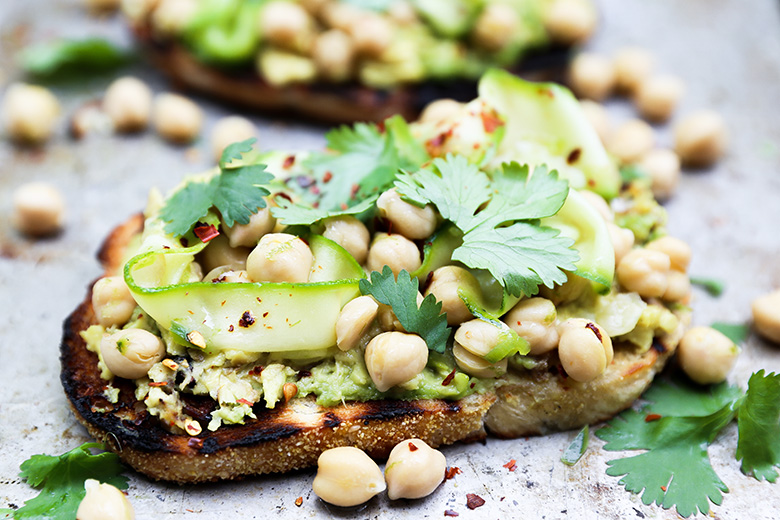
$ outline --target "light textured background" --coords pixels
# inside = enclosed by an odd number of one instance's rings
[[[93,255],[109,229],[143,207],[148,188],[154,185],[167,189],[176,184],[182,175],[208,165],[207,138],[195,144],[195,152],[169,147],[150,133],[129,138],[95,135],[76,143],[65,137],[64,127],[44,151],[17,150],[0,140],[0,506],[20,505],[35,492],[17,478],[18,464],[35,453],[59,454],[88,440],[84,430],[69,414],[59,381],[58,347],[63,319],[82,299],[89,282],[101,274]],[[678,195],[668,204],[671,232],[689,242],[695,251],[690,273],[724,279],[728,288],[720,299],[695,290],[695,324],[748,321],[750,300],[780,285],[780,84],[780,20],[777,2],[750,0],[601,0],[602,27],[588,47],[608,54],[625,45],[641,45],[657,53],[661,69],[683,77],[689,86],[680,113],[708,106],[725,115],[731,135],[730,155],[713,170],[685,174]],[[448,463],[464,471],[425,500],[390,502],[382,496],[355,512],[330,509],[311,493],[312,470],[284,476],[252,478],[241,482],[192,487],[166,486],[132,474],[129,494],[139,518],[442,518],[445,509],[457,510],[461,518],[593,519],[678,518],[675,513],[643,504],[604,473],[609,456],[594,439],[586,456],[571,469],[558,460],[575,431],[550,436],[444,448]],[[121,42],[128,38],[115,20],[97,20],[84,15],[77,0],[31,0],[0,3],[0,77],[14,78],[13,53],[27,43],[55,36],[106,35]],[[776,519],[780,508],[780,487],[743,476],[735,459],[736,433],[733,425],[709,448],[715,469],[730,489],[722,506],[713,506],[713,516],[722,519]],[[55,239],[33,242],[16,235],[9,225],[11,191],[24,181],[47,180],[64,191],[69,207],[66,230]],[[262,148],[302,149],[321,146],[323,128],[257,117]],[[742,385],[757,368],[780,371],[780,350],[751,335],[731,379]],[[78,105],[97,96],[109,81],[104,77],[57,89],[69,115]],[[617,100],[609,105],[617,121],[634,115],[631,105]],[[470,512],[465,506],[465,493],[477,493],[487,500],[483,507]],[[139,71],[160,91],[166,83],[152,71]],[[205,101],[210,123],[227,110]],[[660,138],[662,145],[672,144],[668,127],[661,127]],[[518,469],[512,473],[501,466],[511,459],[518,459]],[[300,509],[292,503],[300,495],[304,500]]]

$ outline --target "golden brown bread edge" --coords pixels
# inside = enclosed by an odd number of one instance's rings
[[[632,404],[643,392],[671,355],[679,339],[682,329],[658,342],[647,352],[640,354],[625,348],[617,348],[613,362],[601,377],[590,383],[578,383],[566,377],[553,354],[538,369],[508,376],[494,393],[470,396],[458,401],[432,400],[404,401],[390,400],[348,403],[333,407],[319,407],[312,398],[292,399],[272,410],[256,408],[257,419],[248,419],[245,425],[223,426],[215,432],[205,431],[195,437],[167,432],[134,398],[134,382],[116,378],[113,383],[120,391],[118,403],[112,404],[102,395],[106,382],[100,378],[96,355],[88,350],[79,332],[96,323],[89,291],[85,299],[65,322],[61,347],[62,383],[74,414],[90,433],[134,469],[155,479],[184,483],[191,483],[239,478],[250,475],[288,471],[315,465],[319,454],[326,449],[346,445],[361,448],[374,458],[383,459],[398,442],[413,437],[422,439],[435,447],[460,441],[474,441],[486,437],[485,424],[494,435],[510,438],[573,428],[607,419]],[[126,244],[143,226],[142,215],[137,215],[114,230],[104,243],[98,256],[107,274],[115,274],[122,264]],[[197,419],[205,420],[215,404],[208,398],[185,395],[185,412]]]

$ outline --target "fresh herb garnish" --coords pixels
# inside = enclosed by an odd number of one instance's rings
[[[60,456],[34,455],[20,465],[21,475],[31,486],[42,489],[38,496],[25,502],[24,506],[13,512],[12,517],[18,519],[30,518],[43,519],[70,520],[75,518],[79,504],[86,494],[83,483],[90,478],[95,479],[103,483],[108,483],[120,489],[127,489],[128,479],[120,474],[125,470],[120,463],[117,454],[107,452],[92,455],[89,449],[105,449],[101,443],[86,443]]]
[[[281,223],[288,226],[297,225],[311,225],[327,218],[349,215],[357,215],[372,209],[378,197],[374,195],[349,208],[342,210],[329,211],[319,208],[314,208],[308,205],[300,203],[293,203],[283,197],[277,197],[278,207],[272,208],[272,214]]]
[[[213,206],[219,211],[226,226],[231,226],[235,223],[247,224],[252,214],[257,213],[258,209],[266,207],[265,197],[271,193],[264,187],[274,178],[262,164],[242,164],[239,160],[251,151],[255,138],[227,146],[219,162],[220,172],[207,181],[190,181],[172,195],[160,212],[161,219],[166,222],[165,231],[178,237],[187,233]]]
[[[711,296],[718,297],[724,292],[725,288],[725,283],[721,280],[713,278],[699,277],[690,277],[691,284],[699,286],[705,289]]]
[[[737,345],[744,343],[748,336],[750,330],[748,325],[744,324],[739,324],[720,322],[715,322],[710,326],[714,329],[722,333]]]
[[[576,436],[568,446],[561,457],[561,461],[567,465],[572,466],[578,462],[587,449],[589,438],[589,426],[585,425],[578,433]]]
[[[619,482],[629,491],[642,494],[644,504],[656,503],[667,509],[675,507],[680,515],[686,517],[699,512],[707,514],[711,502],[719,505],[728,489],[716,474],[709,461],[707,447],[724,427],[739,415],[739,435],[737,458],[742,458],[742,472],[772,481],[778,476],[774,467],[780,464],[780,376],[759,371],[751,376],[746,395],[738,388],[724,383],[703,389],[689,383],[656,381],[643,397],[652,403],[638,411],[630,410],[624,412],[595,433],[607,443],[603,448],[610,451],[631,450],[648,450],[642,454],[608,461],[607,475],[623,477]]]
[[[442,354],[445,350],[451,331],[447,326],[446,314],[441,313],[442,304],[431,294],[425,297],[419,307],[417,306],[418,282],[417,278],[412,278],[406,270],[401,270],[396,278],[389,266],[384,266],[382,273],[375,271],[371,273],[370,280],[364,279],[360,280],[359,285],[362,294],[373,296],[378,302],[390,306],[401,324],[409,332],[418,334],[425,340],[429,349]]]
[[[560,236],[560,231],[539,225],[538,219],[554,215],[562,206],[568,194],[568,182],[558,179],[557,171],[548,172],[545,167],[538,167],[531,176],[528,167],[514,163],[506,164],[494,174],[492,184],[488,176],[461,156],[448,155],[446,159],[436,159],[432,162],[435,169],[423,169],[413,174],[403,173],[395,183],[396,188],[408,201],[420,205],[432,203],[443,217],[456,225],[463,233],[463,243],[453,251],[452,258],[472,268],[488,270],[513,296],[535,295],[541,283],[548,287],[567,281],[565,270],[573,271],[580,255],[572,248],[573,240]]]
[[[85,71],[97,72],[115,69],[128,63],[131,55],[126,51],[105,40],[98,38],[90,38],[82,40],[63,40],[36,45],[27,48],[20,53],[19,60],[21,67],[29,74],[39,77],[52,77],[64,74],[81,74]]]

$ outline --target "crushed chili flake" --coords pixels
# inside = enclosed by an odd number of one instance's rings
[[[262,318],[266,318],[269,314],[269,311],[265,311],[267,312],[264,312],[262,316],[264,317]]]
[[[179,240],[180,244],[184,247],[188,247],[189,243],[187,238],[185,237],[181,237]]]
[[[507,463],[502,466],[507,469],[511,472],[515,471],[517,467],[515,459],[512,459]]]
[[[359,190],[359,184],[353,184],[351,188],[350,197],[353,198],[354,198]]]
[[[449,480],[455,477],[455,475],[463,473],[459,467],[453,466],[452,467],[448,467],[445,471],[445,480]]]
[[[234,331],[234,327],[231,323],[231,325],[229,325],[228,330],[229,332],[233,332]]]
[[[263,366],[256,366],[249,370],[249,375],[255,376],[259,376],[262,372],[264,368]]]
[[[470,384],[470,388],[472,388],[472,390],[475,386],[475,382],[473,382]]]
[[[198,223],[193,230],[194,234],[204,243],[206,243],[215,238],[220,234],[216,227],[213,225],[209,225]]]
[[[662,416],[658,414],[647,414],[645,418],[645,422],[652,422],[658,420],[662,418]]]
[[[244,398],[239,398],[238,400],[237,398],[237,403],[243,404],[251,407],[253,404],[252,402]]]
[[[149,385],[151,387],[160,387],[167,386],[168,384],[168,382],[163,381],[161,382],[150,382]]]
[[[444,379],[442,383],[442,386],[447,386],[451,383],[454,378],[456,373],[456,369],[453,369]]]
[[[348,208],[348,207],[346,203],[342,203],[340,206],[342,210],[347,210]]]
[[[483,123],[483,127],[486,133],[492,133],[499,127],[504,125],[504,123],[498,116],[494,111],[482,111],[480,115]]]
[[[410,452],[413,452],[418,450],[419,449],[413,442],[409,442],[408,444]]]
[[[289,155],[289,156],[285,158],[285,160],[283,164],[283,168],[287,169],[293,166],[295,162],[296,157],[293,155]]]
[[[262,303],[262,299],[259,297],[258,297],[255,299],[259,302],[257,303]]]
[[[332,172],[328,171],[324,174],[322,181],[323,183],[327,183],[331,180],[333,176]]]
[[[468,508],[472,510],[482,506],[485,504],[485,500],[478,495],[471,493],[466,494],[467,500],[466,504]]]
[[[296,501],[294,502],[297,507],[301,507],[303,502],[303,500],[302,496],[300,496],[294,500]]]
[[[444,516],[449,517],[458,517],[459,515],[460,514],[453,510],[445,510],[444,512]]]
[[[569,165],[573,164],[578,161],[581,155],[581,150],[580,148],[576,148],[571,151],[567,157],[567,162]]]
[[[221,306],[224,306],[226,304],[226,300],[224,300],[221,302]]]
[[[320,189],[316,186],[313,185],[310,189],[309,191],[314,195],[318,195],[321,193]]]
[[[661,486],[661,490],[665,492],[667,491],[667,486]]]
[[[591,330],[596,336],[599,340],[600,342],[604,340],[603,339],[601,333],[598,328],[594,323],[590,322],[589,322],[584,326],[587,328]]]
[[[247,328],[255,323],[255,319],[251,312],[247,309],[242,315],[238,323],[239,327]]]

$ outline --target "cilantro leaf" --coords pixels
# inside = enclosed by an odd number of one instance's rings
[[[396,278],[389,266],[384,266],[381,273],[375,271],[371,273],[370,280],[364,279],[360,280],[359,285],[362,294],[373,296],[378,302],[390,306],[404,328],[409,332],[418,334],[424,339],[430,350],[441,353],[445,351],[451,332],[447,325],[446,313],[441,313],[442,304],[431,294],[426,296],[419,307],[417,306],[418,282],[417,278],[412,278],[406,270],[401,270]]]
[[[738,324],[719,322],[715,322],[710,326],[714,329],[722,333],[737,345],[744,343],[748,336],[750,330],[748,325],[744,324]]]
[[[246,140],[230,144],[223,150],[218,163],[220,169],[227,169],[233,161],[238,161],[242,159],[244,155],[253,151],[253,145],[256,141],[256,138],[251,138]]]
[[[690,283],[701,287],[705,289],[711,296],[718,297],[724,292],[725,288],[725,283],[721,280],[713,278],[697,277],[692,276],[690,279]]]
[[[37,488],[42,487],[40,494],[36,497],[27,501],[24,506],[14,512],[13,517],[17,519],[32,518],[48,518],[66,520],[74,518],[79,504],[86,494],[84,483],[86,479],[92,478],[104,483],[109,483],[120,489],[127,489],[127,478],[120,474],[125,469],[119,462],[118,456],[109,452],[92,455],[89,449],[104,449],[101,443],[86,443],[60,456],[35,455],[21,464],[21,476],[32,486]]]
[[[743,391],[738,387],[724,383],[703,387],[694,383],[687,378],[676,378],[671,382],[657,379],[641,398],[652,403],[645,411],[651,413],[663,416],[705,416],[716,412],[741,397]]]
[[[587,449],[589,438],[589,426],[585,425],[576,436],[563,453],[561,460],[566,465],[572,466],[578,462]]]
[[[321,220],[328,218],[349,215],[357,215],[371,209],[374,205],[378,196],[374,195],[349,208],[338,211],[329,211],[319,208],[315,208],[305,204],[299,203],[292,203],[287,199],[283,197],[279,197],[277,201],[279,205],[271,210],[274,217],[278,219],[282,224],[290,226],[295,225],[311,225]]]
[[[780,374],[771,373],[767,375],[762,370],[753,374],[749,380],[746,397],[738,411],[738,423],[739,439],[735,457],[742,462],[741,469],[745,474],[754,476],[757,480],[765,479],[774,483],[779,475],[775,467],[780,467],[780,398]]]

